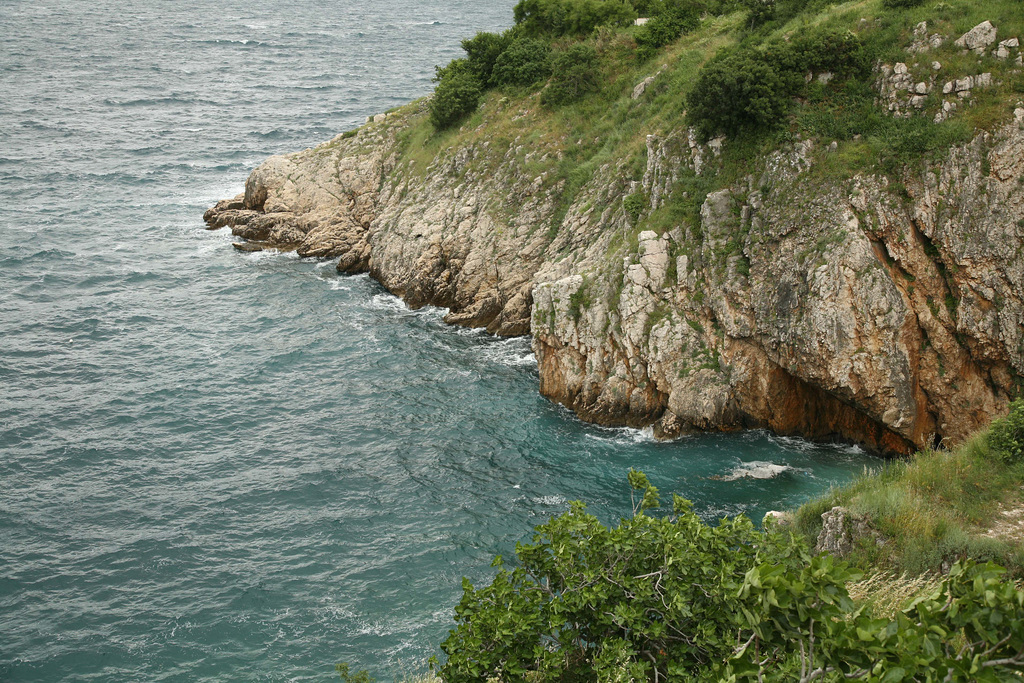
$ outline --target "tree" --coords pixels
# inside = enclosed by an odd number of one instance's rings
[[[498,34],[487,32],[478,32],[474,38],[463,40],[461,44],[467,55],[468,65],[482,84],[487,84],[490,80],[495,63],[502,52],[506,50],[511,42],[511,37],[507,34]]]

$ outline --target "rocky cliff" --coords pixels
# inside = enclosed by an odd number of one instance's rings
[[[682,122],[643,133],[636,160],[609,158],[573,175],[556,172],[581,141],[547,125],[534,98],[513,102],[493,96],[460,132],[425,139],[423,103],[415,103],[313,149],[272,158],[253,171],[241,196],[221,202],[204,216],[211,228],[230,227],[248,249],[295,249],[303,256],[337,258],[344,273],[367,272],[414,307],[430,304],[451,309],[445,320],[502,335],[532,335],[543,394],[600,424],[653,425],[659,437],[697,430],[767,427],[783,434],[844,438],[883,452],[907,453],[916,448],[958,442],[1005,410],[1024,373],[1024,112],[1019,104],[984,132],[899,175],[843,171],[843,149],[825,140],[795,139],[758,158],[735,180],[701,196],[686,190],[719,164],[723,139],[701,143]],[[934,68],[924,58],[878,70],[880,98],[914,98],[918,83],[906,73]],[[692,212],[681,216],[678,209],[692,196]],[[660,72],[643,82],[648,90],[656,88]],[[625,96],[644,101],[644,87]]]

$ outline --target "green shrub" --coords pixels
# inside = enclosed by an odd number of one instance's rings
[[[653,56],[657,49],[674,41],[684,33],[690,32],[699,26],[699,7],[695,4],[687,2],[670,5],[648,21],[635,35],[635,40],[637,44],[637,55],[639,59],[645,60]]]
[[[459,68],[444,73],[435,89],[434,95],[429,106],[429,120],[436,130],[442,130],[452,126],[478,107],[483,91],[480,83],[476,76],[467,69]]]
[[[637,17],[636,11],[630,3],[625,0],[521,0],[514,6],[514,16],[517,26],[528,33],[535,35],[545,34],[554,36],[569,35],[585,35],[591,33],[596,27],[605,25],[620,26],[631,24]]]
[[[541,95],[542,104],[558,106],[576,101],[586,94],[599,90],[599,65],[597,53],[593,46],[577,43],[555,54],[552,60],[552,79]]]
[[[713,137],[717,133],[734,134],[744,129],[768,127],[779,123],[788,112],[790,105],[790,95],[782,78],[766,61],[753,51],[726,53],[725,57],[716,57],[703,67],[688,98],[689,116],[703,138]]]
[[[623,201],[624,208],[631,219],[633,224],[636,224],[644,210],[649,206],[649,200],[646,193],[638,192],[626,196]]]
[[[440,83],[446,78],[451,78],[457,75],[464,74],[473,74],[474,72],[467,57],[453,60],[447,65],[443,67],[439,66],[435,66],[435,75],[432,81],[436,83]]]
[[[923,4],[924,0],[882,0],[883,7],[894,9],[905,9],[919,6],[919,5]]]
[[[1007,464],[1015,464],[1024,460],[1024,399],[1017,399],[1011,403],[1009,414],[1005,417],[993,421],[989,434],[989,444],[991,451]]]
[[[793,97],[806,93],[805,73],[829,71],[841,79],[865,77],[870,71],[870,59],[861,40],[850,32],[810,29],[796,34],[789,42],[778,39],[719,53],[702,68],[688,99],[690,119],[705,138],[720,133],[733,135],[742,131],[768,128],[782,123],[791,108]]]
[[[495,63],[500,55],[507,49],[511,42],[511,38],[507,33],[502,35],[486,32],[478,32],[474,38],[462,40],[461,46],[467,54],[468,65],[482,84],[487,84],[490,80]]]
[[[798,73],[830,71],[839,77],[849,77],[866,78],[870,74],[872,61],[862,40],[853,32],[823,29],[803,31],[793,37],[791,49],[794,55],[792,63]]]
[[[745,8],[749,10],[749,23],[752,29],[760,26],[775,18],[777,5],[776,0],[744,0],[743,4]]]
[[[491,84],[497,86],[528,86],[547,79],[551,71],[549,46],[540,40],[529,38],[520,38],[513,41],[496,59],[491,76]]]
[[[499,570],[491,585],[477,589],[463,579],[464,596],[455,610],[457,625],[440,647],[448,659],[438,672],[446,683],[476,683],[487,679],[545,681],[800,681],[857,679],[877,681],[921,680],[994,681],[1024,669],[1024,592],[1005,580],[999,567],[955,564],[940,585],[893,617],[875,618],[870,607],[856,608],[845,585],[861,576],[828,555],[812,556],[802,541],[773,525],[760,532],[743,516],[708,527],[692,512],[689,502],[674,496],[672,517],[654,518],[645,512],[658,506],[659,494],[642,473],[630,471],[634,516],[606,528],[577,501],[563,515],[537,527],[532,544],[516,546],[517,567],[506,569],[499,556],[494,563]]]
[[[375,683],[375,679],[370,676],[368,670],[361,670],[357,672],[352,672],[348,663],[343,662],[336,664],[335,669],[342,681],[346,683]]]

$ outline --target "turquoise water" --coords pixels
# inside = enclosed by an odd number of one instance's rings
[[[527,343],[445,326],[437,309],[410,311],[365,276],[340,277],[329,262],[233,251],[228,233],[203,231],[201,212],[216,200],[239,192],[249,170],[270,154],[305,148],[429,90],[433,66],[458,55],[458,38],[509,25],[513,1],[292,3],[0,0],[0,370],[0,681],[109,681],[330,680],[338,660],[387,678],[402,666],[419,668],[445,634],[463,575],[486,581],[490,559],[577,498],[608,522],[627,512],[626,469],[647,470],[656,485],[692,498],[705,518],[791,506],[873,461],[855,448],[815,445],[759,433],[702,436],[658,444],[641,432],[590,427],[537,395],[537,369]],[[791,466],[771,481],[734,477],[751,461]]]

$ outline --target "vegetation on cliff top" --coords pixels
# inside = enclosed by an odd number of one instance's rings
[[[481,33],[463,42],[467,56],[437,70],[437,91],[426,115],[399,134],[405,142],[401,163],[415,160],[420,173],[445,154],[486,142],[492,153],[479,155],[471,164],[480,171],[508,162],[503,150],[513,149],[518,161],[531,157],[524,169],[560,193],[560,205],[568,207],[599,168],[608,163],[618,166],[623,182],[640,181],[646,166],[646,136],[693,127],[705,138],[725,134],[720,151],[696,177],[681,177],[658,213],[641,211],[633,222],[635,232],[694,220],[703,197],[742,178],[769,152],[800,138],[821,140],[815,172],[841,178],[860,172],[884,173],[898,183],[904,170],[1009,118],[1024,89],[1024,76],[1013,60],[998,60],[990,55],[963,54],[952,40],[985,19],[998,25],[1001,35],[1024,35],[1024,17],[1016,0],[903,3],[863,0],[829,4],[821,0],[634,0],[630,3],[607,0],[525,0],[517,6],[515,26],[502,34]],[[948,40],[910,64],[910,76],[921,81],[939,80],[911,116],[893,116],[881,102],[874,65],[910,61],[906,48],[915,40],[914,29],[921,21]],[[942,80],[991,72],[992,85],[935,122],[943,107]],[[630,25],[634,14],[650,18],[644,26]],[[650,81],[634,100],[634,86],[650,77]],[[550,225],[554,237],[562,215]]]

